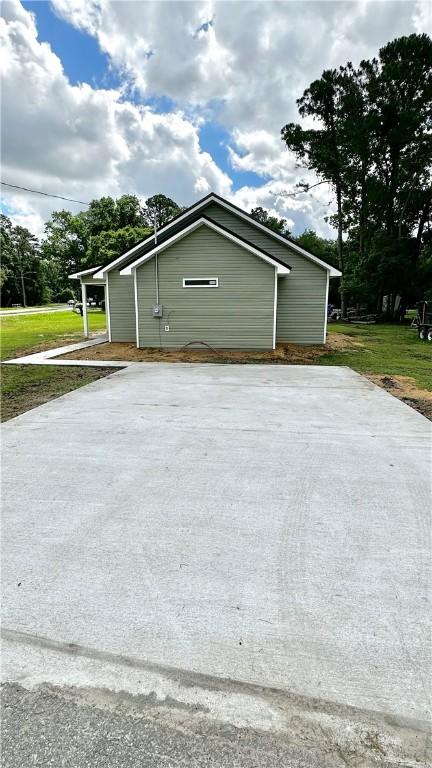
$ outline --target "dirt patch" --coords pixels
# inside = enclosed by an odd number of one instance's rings
[[[260,351],[216,349],[211,349],[207,347],[190,347],[183,349],[137,348],[134,343],[106,343],[66,354],[61,358],[70,359],[143,362],[181,362],[241,364],[254,363],[287,364],[312,364],[321,357],[332,352],[339,352],[363,346],[357,341],[353,340],[350,336],[338,333],[330,336],[326,345],[302,345],[287,343],[277,345],[276,350]]]
[[[366,347],[358,338],[342,333],[333,333],[328,336],[326,345],[302,345],[287,343],[277,345],[276,349],[271,351],[213,350],[206,347],[191,347],[175,350],[155,348],[145,348],[137,349],[134,343],[106,343],[67,354],[61,357],[68,359],[144,362],[162,362],[244,364],[304,364],[308,365],[319,364],[321,357],[335,353],[360,351]],[[432,421],[432,392],[418,388],[413,377],[382,375],[369,375],[359,371],[373,382],[415,409]]]
[[[427,418],[432,421],[432,392],[427,390],[421,389],[417,386],[413,377],[402,376],[398,375],[388,376],[364,374],[367,378],[393,395],[418,411]]]
[[[1,370],[1,398],[0,421],[6,421],[62,395],[70,391],[113,373],[113,368],[66,367],[19,365],[8,366],[2,365]]]

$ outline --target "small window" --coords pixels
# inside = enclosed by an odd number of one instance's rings
[[[183,288],[214,288],[218,287],[218,278],[213,277],[211,278],[183,278]]]

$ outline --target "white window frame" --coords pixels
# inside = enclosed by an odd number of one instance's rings
[[[219,286],[218,277],[187,277],[183,279],[183,288],[205,288],[203,289],[212,288],[218,288]],[[186,285],[186,281],[194,281],[192,280],[202,281],[206,280],[207,281],[214,281],[216,284],[202,285]]]

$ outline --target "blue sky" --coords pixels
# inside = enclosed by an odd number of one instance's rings
[[[35,14],[39,40],[48,43],[60,59],[66,75],[73,86],[85,81],[97,88],[118,88],[121,84],[121,77],[110,64],[109,59],[100,49],[96,40],[88,34],[68,23],[58,16],[50,2],[43,0],[32,0],[28,2],[23,2],[23,7]],[[246,185],[255,185],[261,183],[261,177],[250,171],[237,171],[230,163],[227,149],[230,139],[229,132],[215,121],[206,121],[199,129],[200,143],[203,151],[209,152],[220,168],[231,176],[234,190]],[[158,113],[172,112],[176,105],[173,99],[161,95],[144,99],[137,93],[128,93],[128,98],[135,103],[149,105]]]
[[[89,35],[77,29],[59,17],[54,11],[51,3],[44,0],[32,0],[28,2],[23,2],[23,7],[33,13],[36,18],[39,41],[48,43],[61,60],[65,73],[72,84],[87,82],[97,87],[116,87],[119,83],[119,79],[110,67],[108,57],[101,52],[97,41]]]
[[[328,237],[334,234],[324,218],[331,212],[332,192],[322,184],[310,196],[292,196],[297,182],[317,180],[300,166],[279,141],[282,125],[299,119],[295,99],[326,68],[374,56],[383,44],[398,36],[432,29],[432,4],[426,0],[371,2],[361,0],[280,2],[197,0],[191,1],[127,0],[101,3],[97,0],[34,0],[22,3],[17,0],[4,0],[1,17],[3,98],[2,129],[3,180],[79,200],[134,192],[143,199],[160,192],[187,206],[212,190],[247,210],[259,205],[286,219],[295,235],[309,227]],[[14,220],[40,235],[58,201],[4,189],[5,208]],[[80,206],[64,203],[72,212]]]

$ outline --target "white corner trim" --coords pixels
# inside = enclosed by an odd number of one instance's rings
[[[274,285],[274,307],[273,330],[273,351],[276,347],[276,338],[277,316],[277,308],[278,286],[278,273],[275,268]]]
[[[106,278],[105,288],[106,310],[107,327],[108,335],[108,339],[111,344],[111,340],[112,342],[111,333],[111,324],[110,311],[109,288],[109,279],[108,274]]]
[[[200,218],[153,249],[120,271],[120,275],[129,275],[140,266],[155,255],[168,248],[176,242],[182,239],[199,227],[205,226],[214,231],[265,261],[273,266],[277,268],[278,274],[285,275],[290,273],[290,268],[281,264],[276,260],[265,254],[260,250],[254,246],[245,242],[232,233],[225,230],[212,221],[204,218]]]
[[[80,277],[91,273],[101,269],[100,266],[97,267],[85,270],[68,275],[69,280],[70,279],[80,279]]]
[[[81,282],[82,305],[83,315],[83,330],[85,338],[89,338],[88,310],[87,303],[87,288],[86,283]]]
[[[330,275],[331,274],[327,273],[326,286],[325,302],[324,313],[324,323],[323,342],[325,345],[326,341],[327,325],[328,313],[327,308],[328,310],[328,305],[329,283],[329,279]]]
[[[139,324],[138,305],[137,282],[137,274],[135,270],[134,275],[134,288],[135,310],[135,316],[136,338],[136,347],[139,348]]]

